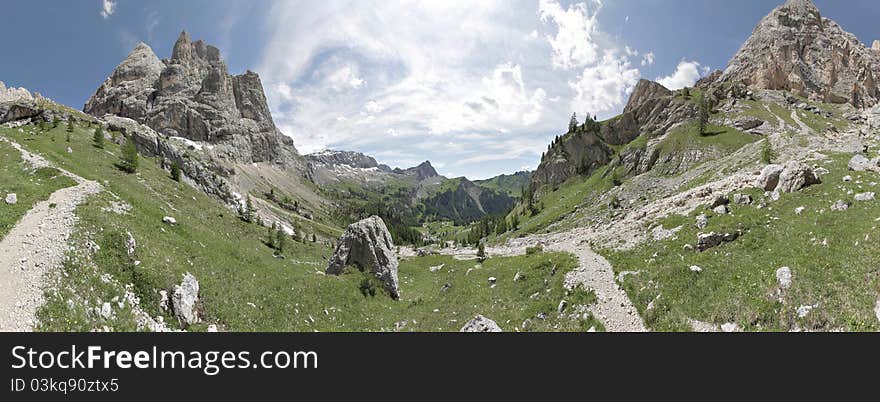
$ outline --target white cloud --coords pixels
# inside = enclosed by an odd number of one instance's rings
[[[576,81],[570,82],[571,87],[575,90],[576,95],[572,103],[573,110],[582,113],[596,114],[611,111],[626,101],[626,97],[637,83],[640,77],[638,69],[633,68],[627,58],[617,56],[609,50],[597,65],[585,68]]]
[[[299,150],[306,153],[328,148],[354,150],[372,154],[388,165],[404,167],[428,159],[473,177],[513,171],[524,165],[534,166],[550,139],[565,129],[572,110],[609,117],[623,107],[626,95],[637,79],[638,50],[624,46],[600,30],[596,14],[602,9],[600,1],[564,6],[554,0],[403,0],[395,2],[353,2],[349,0],[303,0],[295,2],[276,0],[267,11],[268,44],[257,69],[261,74],[276,123],[283,132],[293,136]]]
[[[700,70],[701,68],[701,64],[695,61],[682,60],[678,65],[675,71],[671,75],[657,78],[656,81],[667,88],[673,90],[681,89],[681,88],[693,86],[701,76]]]
[[[113,0],[102,0],[102,8],[100,14],[105,20],[115,13],[117,2]]]
[[[599,50],[595,39],[598,29],[597,15],[602,5],[601,1],[592,0],[593,13],[586,3],[577,3],[565,10],[556,0],[539,0],[539,14],[541,21],[545,23],[552,22],[556,24],[558,28],[555,36],[547,36],[553,50],[553,65],[559,68],[570,69],[581,67],[594,62],[598,59]]]
[[[642,59],[641,64],[643,66],[649,66],[654,64],[655,60],[655,54],[652,52],[648,52],[650,53],[646,53]]]

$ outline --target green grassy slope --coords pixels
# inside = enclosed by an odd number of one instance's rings
[[[835,155],[822,163],[831,173],[822,178],[823,183],[792,194],[784,194],[780,200],[760,209],[753,206],[732,206],[732,215],[716,216],[702,208],[686,218],[674,216],[661,223],[668,228],[684,225],[676,239],[646,243],[631,251],[604,253],[617,272],[630,271],[640,273],[626,276],[623,285],[652,330],[689,330],[688,319],[694,319],[717,324],[736,322],[747,330],[877,330],[873,309],[880,289],[880,270],[876,267],[880,257],[877,235],[880,201],[855,202],[848,211],[832,212],[829,208],[838,200],[853,201],[854,193],[877,191],[878,175],[871,173],[858,174],[847,172],[848,155]],[[686,249],[686,244],[694,245],[699,231],[694,225],[695,216],[703,212],[710,216],[710,226],[701,232],[729,232],[741,230],[745,233],[739,240],[702,253]],[[790,266],[794,277],[792,286],[778,301],[776,269]],[[797,308],[810,305],[813,310],[801,318],[797,313]],[[763,199],[763,192],[756,189],[749,192],[757,200]],[[846,175],[852,175],[855,181],[847,183],[841,179]],[[702,273],[691,272],[690,266],[701,266]],[[647,306],[652,300],[655,308],[648,310]],[[796,209],[802,207],[804,212],[797,214]]]
[[[571,255],[549,254],[491,259],[469,273],[478,263],[458,261],[444,257],[425,257],[402,261],[400,272],[402,299],[395,302],[384,296],[366,297],[358,290],[364,275],[357,273],[332,278],[322,274],[332,249],[324,244],[287,242],[286,259],[275,258],[271,249],[264,244],[268,229],[239,220],[235,213],[197,190],[171,180],[155,160],[142,157],[138,174],[124,174],[113,166],[119,160],[120,148],[109,142],[104,150],[93,147],[91,129],[79,127],[66,144],[62,127],[45,134],[30,126],[28,134],[2,129],[0,135],[8,136],[71,172],[101,182],[106,190],[78,208],[80,221],[70,244],[74,245],[62,271],[53,278],[54,288],[46,292],[46,303],[39,312],[40,329],[52,331],[87,331],[106,327],[113,330],[135,330],[130,306],[122,301],[126,284],[131,284],[145,311],[177,326],[171,313],[159,309],[159,290],[171,290],[186,272],[194,274],[201,284],[201,310],[206,322],[190,329],[202,330],[209,324],[218,324],[221,329],[239,331],[367,331],[395,329],[395,322],[408,321],[404,330],[435,331],[456,331],[478,312],[496,320],[505,329],[510,331],[532,317],[531,330],[583,330],[602,326],[591,318],[564,319],[556,313],[556,305],[564,298],[589,301],[590,296],[581,291],[574,295],[565,296],[562,284],[565,273],[577,266]],[[124,247],[129,231],[137,241],[136,256],[130,260]],[[108,320],[92,311],[108,301],[115,312]],[[176,218],[179,224],[172,227],[161,222],[164,215]],[[498,277],[498,285],[490,290],[487,279],[492,276]],[[429,266],[447,264],[439,273],[430,272]],[[513,283],[517,271],[527,276],[525,281]],[[547,320],[534,319],[539,312],[547,314]],[[446,282],[453,286],[446,293],[440,290]],[[121,205],[129,207],[126,213],[115,213]]]
[[[5,142],[0,142],[0,239],[4,238],[15,225],[37,202],[47,200],[52,193],[62,188],[77,185],[72,179],[62,175],[57,169],[51,168],[34,169],[31,165],[21,159],[20,152]],[[18,202],[14,205],[7,205],[4,200],[8,193],[16,193]]]

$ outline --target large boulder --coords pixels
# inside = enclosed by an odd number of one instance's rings
[[[804,163],[796,161],[790,161],[785,166],[779,177],[779,184],[775,190],[777,191],[790,193],[795,192],[812,185],[821,183],[821,181],[812,169]]]
[[[175,316],[183,326],[188,326],[199,322],[199,318],[197,308],[197,304],[199,300],[199,295],[200,287],[199,283],[193,275],[186,273],[181,284],[175,286],[172,298],[172,305]]]
[[[482,333],[489,332],[503,332],[496,322],[481,315],[478,315],[472,319],[468,322],[461,328],[460,332]]]
[[[341,275],[347,266],[354,266],[363,271],[369,271],[382,281],[385,288],[394,299],[399,299],[398,262],[395,252],[392,238],[383,220],[375,215],[349,226],[341,238],[326,270],[328,275]]]
[[[758,179],[758,186],[766,191],[774,191],[779,183],[779,178],[783,170],[783,166],[775,164],[771,164],[766,166],[762,171]]]

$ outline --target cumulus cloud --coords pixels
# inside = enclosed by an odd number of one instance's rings
[[[102,0],[102,6],[100,14],[105,20],[115,13],[117,2],[112,0]]]
[[[566,128],[571,111],[594,113],[607,118],[619,111],[638,76],[639,50],[621,45],[600,29],[597,16],[603,6],[597,0],[565,6],[553,0],[403,0],[396,2],[353,2],[346,0],[302,0],[296,3],[278,0],[268,8],[268,42],[257,70],[261,73],[276,122],[283,132],[293,136],[299,150],[306,153],[328,148],[364,151],[391,165],[402,166],[428,159],[450,172],[467,172],[469,177],[514,171],[524,165],[534,166],[549,140]]]
[[[542,22],[546,23],[550,22],[555,23],[558,28],[556,33],[547,37],[553,49],[553,63],[556,67],[568,69],[580,67],[595,62],[599,56],[599,49],[595,39],[598,29],[597,15],[602,5],[599,0],[591,1],[592,9],[585,3],[577,3],[566,9],[554,0],[539,0],[539,15]]]
[[[705,71],[707,68],[701,68],[701,63],[694,61],[682,60],[678,65],[676,69],[671,75],[663,77],[659,77],[655,80],[665,87],[672,90],[677,90],[686,87],[692,87],[701,76],[701,69]]]
[[[655,55],[653,52],[649,52],[644,55],[642,59],[641,64],[643,66],[649,66],[654,64],[655,60]]]
[[[603,57],[600,63],[585,69],[576,80],[570,83],[576,94],[572,104],[576,111],[592,114],[612,110],[626,101],[626,97],[632,90],[640,78],[639,70],[632,67],[627,58],[617,56],[609,50]]]

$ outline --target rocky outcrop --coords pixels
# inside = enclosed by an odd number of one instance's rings
[[[139,152],[144,155],[152,157],[159,157],[163,162],[163,168],[167,168],[176,163],[186,180],[207,194],[215,196],[228,204],[232,204],[237,201],[234,192],[226,179],[234,173],[234,172],[215,161],[189,157],[189,145],[185,142],[166,137],[147,127],[138,123],[134,120],[113,115],[105,115],[103,119],[108,129],[122,133],[126,137],[132,138]]]
[[[496,322],[492,320],[481,315],[478,315],[469,321],[461,328],[460,332],[474,333],[503,332]]]
[[[816,102],[848,103],[861,109],[875,105],[880,99],[877,76],[880,71],[880,59],[876,53],[870,50],[852,34],[843,30],[837,23],[822,16],[810,0],[788,0],[761,20],[751,36],[730,62],[719,81],[734,83],[740,82],[755,88],[788,91]]]
[[[344,151],[335,151],[329,150],[310,154],[305,156],[311,166],[315,165],[332,166],[330,167],[342,166],[346,166],[359,169],[368,169],[377,168],[381,167],[373,157],[358,152]]]
[[[199,283],[193,275],[186,273],[180,285],[175,286],[171,300],[174,314],[183,327],[198,323],[200,321],[197,309],[197,304],[199,300],[199,294],[200,288]]]
[[[739,233],[729,233],[721,234],[713,232],[705,234],[703,233],[698,234],[697,245],[697,250],[700,252],[704,252],[712,248],[717,247],[723,244],[732,242],[737,240],[742,235]]]
[[[100,117],[110,114],[128,118],[150,127],[165,137],[180,137],[218,146],[217,154],[239,162],[269,162],[278,160],[282,155],[281,146],[287,146],[295,153],[292,140],[279,132],[271,117],[259,76],[251,71],[237,76],[230,75],[218,49],[201,41],[192,41],[187,33],[183,32],[175,44],[171,59],[160,60],[146,44],[140,43],[105,81],[86,103],[83,110],[89,114]]]
[[[385,289],[394,299],[398,299],[400,294],[398,279],[398,262],[396,254],[393,250],[394,246],[392,238],[383,220],[376,215],[350,225],[339,240],[337,247],[329,262],[326,273],[330,275],[340,275],[344,273],[346,267],[354,266],[363,271],[369,272],[383,282]]]
[[[804,163],[796,161],[789,161],[784,167],[779,177],[779,181],[775,191],[791,193],[802,189],[809,186],[822,183],[821,181],[812,169]]]

